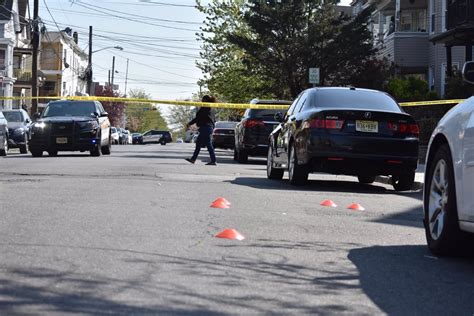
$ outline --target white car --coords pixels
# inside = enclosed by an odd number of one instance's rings
[[[111,127],[111,134],[112,140],[112,144],[118,144],[119,142],[119,134],[116,127]]]
[[[474,242],[474,125],[474,97],[471,97],[448,112],[441,120],[432,134],[429,145],[426,161],[426,169],[424,185],[424,220],[426,236],[429,249],[436,255],[456,255],[473,248]],[[474,83],[474,62],[469,62],[464,65],[463,72],[466,82]]]

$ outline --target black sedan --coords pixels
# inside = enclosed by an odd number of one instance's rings
[[[324,172],[334,174],[356,175],[361,183],[372,183],[377,175],[392,175],[392,184],[397,191],[409,190],[413,184],[418,157],[419,127],[411,116],[403,111],[394,99],[385,93],[373,90],[350,88],[312,88],[302,92],[291,106],[285,116],[280,113],[275,116],[282,123],[270,134],[267,164],[267,176],[271,179],[281,179],[285,170],[288,169],[290,183],[296,185],[306,184],[309,172]]]
[[[238,122],[222,121],[217,121],[215,125],[212,136],[213,147],[216,148],[229,149],[227,148],[233,149],[235,145],[235,128]]]
[[[14,110],[4,110],[3,113],[8,123],[9,138],[8,141],[9,148],[19,148],[20,153],[26,154],[28,151],[28,146],[30,131],[31,120],[27,112],[21,109]]]
[[[143,142],[143,137],[141,133],[132,133],[132,144],[142,144]]]
[[[37,114],[35,116],[36,121],[32,126],[31,130],[30,151],[34,157],[38,157],[42,156],[44,151],[48,152],[50,156],[56,156],[59,151],[90,151],[91,156],[109,155],[111,151],[111,130],[107,112],[106,113],[100,102],[94,101],[70,101],[63,100],[50,102],[41,115]]]

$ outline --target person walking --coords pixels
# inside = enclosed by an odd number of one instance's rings
[[[205,165],[216,165],[216,158],[211,138],[215,124],[214,120],[214,116],[212,112],[210,107],[201,107],[196,114],[195,118],[187,124],[187,128],[195,123],[199,129],[199,134],[196,141],[196,145],[194,153],[191,158],[186,158],[185,160],[193,164],[194,164],[199,154],[202,146],[207,146],[211,161]],[[204,95],[201,102],[212,103],[217,102],[214,96]]]

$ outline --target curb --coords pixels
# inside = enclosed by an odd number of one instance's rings
[[[391,185],[391,177],[387,176],[377,176],[375,182],[377,182]],[[423,181],[416,181],[417,176],[416,178],[415,176],[415,181],[411,189],[415,191],[423,189]],[[417,175],[418,177],[418,174]]]

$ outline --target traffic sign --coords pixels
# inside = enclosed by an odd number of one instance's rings
[[[319,84],[320,82],[320,68],[309,68],[309,83],[314,84]]]

